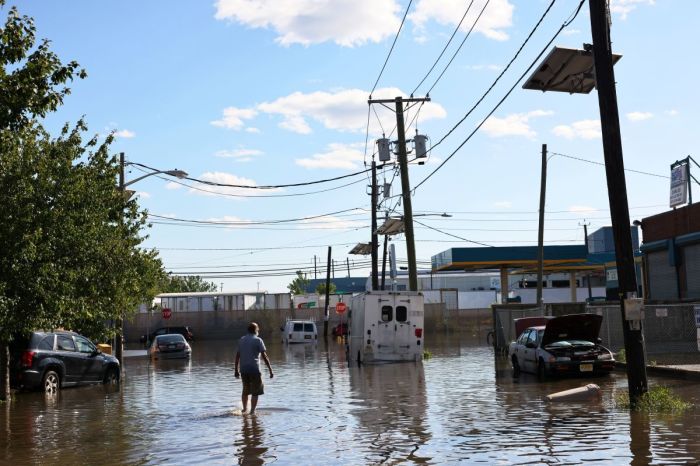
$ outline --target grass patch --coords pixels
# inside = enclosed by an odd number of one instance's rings
[[[616,355],[615,358],[618,362],[625,363],[626,363],[626,354],[625,349],[621,349]]]
[[[423,355],[423,359],[431,359],[432,357],[432,353],[430,351],[426,350],[424,350]]]
[[[670,388],[663,386],[656,386],[649,389],[649,391],[643,395],[634,409],[637,411],[651,413],[681,413],[691,408],[693,404],[683,400],[678,396],[672,392]],[[625,392],[618,394],[615,398],[615,402],[617,407],[625,409],[630,409],[629,393]]]

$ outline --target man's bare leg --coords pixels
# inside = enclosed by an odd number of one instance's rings
[[[247,409],[248,399],[248,395],[242,395],[242,399],[241,397],[242,403],[242,413],[245,413]],[[253,404],[253,408],[254,410],[254,406]]]
[[[255,411],[258,401],[258,396],[256,395],[251,395],[251,409],[250,414],[253,414]]]

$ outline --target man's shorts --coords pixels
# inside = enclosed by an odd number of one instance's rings
[[[261,373],[253,374],[249,374],[241,373],[241,379],[243,383],[243,390],[242,395],[244,396],[251,395],[255,396],[264,394],[264,385],[262,379]]]

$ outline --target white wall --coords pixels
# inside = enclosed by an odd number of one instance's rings
[[[543,288],[543,301],[546,303],[558,303],[571,302],[571,290],[568,288]],[[511,295],[521,296],[521,303],[536,304],[536,298],[537,290],[534,288],[525,288],[521,289],[515,289],[511,290]],[[577,302],[584,302],[588,297],[588,287],[577,288]],[[607,290],[603,287],[592,287],[592,296],[605,296]]]

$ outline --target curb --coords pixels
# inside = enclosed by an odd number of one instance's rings
[[[656,376],[680,379],[700,381],[700,371],[692,370],[687,370],[675,367],[659,366],[651,366],[647,365],[646,368],[647,373]],[[615,361],[615,370],[626,371],[626,363],[619,362]]]

